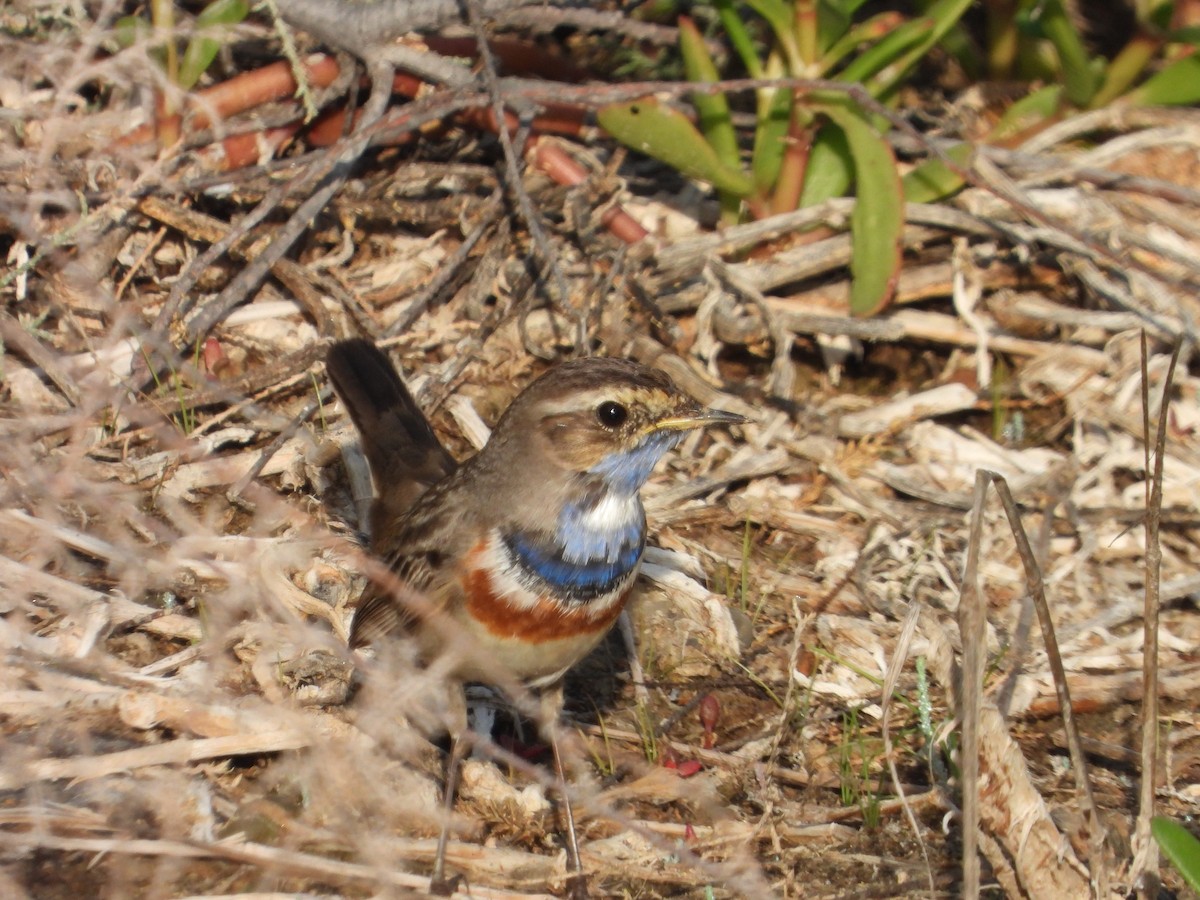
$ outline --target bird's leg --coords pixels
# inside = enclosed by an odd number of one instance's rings
[[[552,749],[557,781],[556,790],[563,815],[567,842],[569,876],[567,880],[568,896],[575,900],[587,900],[588,894],[586,875],[583,870],[574,818],[567,789],[566,775],[558,735],[560,718],[563,706],[562,682],[544,690],[541,696],[542,730]]]
[[[443,820],[436,851],[430,887],[431,894],[442,896],[451,896],[457,888],[460,879],[456,876],[448,880],[445,877],[445,860],[450,826],[462,762],[470,743],[466,735],[460,732],[453,737],[446,772],[444,797]]]
[[[446,781],[445,796],[442,812],[442,832],[438,836],[438,852],[433,858],[433,875],[430,879],[430,893],[439,896],[449,896],[454,893],[458,882],[457,876],[448,881],[445,876],[446,864],[446,843],[450,838],[450,817],[454,815],[454,799],[458,789],[458,774],[462,769],[462,761],[470,745],[470,741],[465,734],[460,732],[450,739],[450,757],[446,764]]]
[[[461,686],[451,690],[449,702],[451,706],[450,715],[451,746],[445,776],[443,816],[435,857],[430,886],[430,893],[437,896],[450,896],[455,892],[461,879],[458,875],[447,879],[445,875],[445,862],[451,821],[463,761],[471,744],[468,728],[466,702]]]

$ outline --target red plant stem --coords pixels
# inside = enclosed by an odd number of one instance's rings
[[[558,184],[572,186],[584,182],[588,176],[587,170],[553,142],[532,138],[529,143],[528,155],[532,162]],[[618,206],[613,206],[601,216],[601,222],[617,237],[628,244],[636,243],[648,236],[648,232],[628,213]]]
[[[256,70],[238,75],[218,84],[195,93],[187,102],[190,113],[189,125],[196,128],[206,128],[212,124],[214,116],[220,120],[256,107],[264,103],[288,98],[296,93],[297,85],[287,61],[280,61]],[[319,54],[309,58],[305,65],[306,78],[312,87],[326,87],[336,79],[340,68],[333,57]],[[149,142],[155,138],[156,124],[142,126],[124,135],[118,142],[122,145],[134,145]],[[181,123],[181,116],[175,116],[162,123],[158,123],[158,129],[165,129],[172,121],[177,128]]]
[[[257,164],[274,156],[278,150],[292,138],[300,128],[299,123],[231,136],[206,149],[204,154],[215,168],[224,171],[231,171]]]
[[[770,211],[773,215],[798,209],[814,135],[813,126],[807,112],[803,111],[799,96],[793,98],[792,114],[786,139],[787,143],[775,187],[770,200]]]
[[[285,99],[294,95],[298,87],[287,62],[280,61],[197,92],[188,102],[190,127],[207,128],[213,120],[233,116],[268,102]],[[297,109],[297,122],[285,126],[227,137],[215,146],[216,167],[227,171],[258,163],[270,156],[302,129]],[[585,182],[589,172],[555,144],[533,138],[528,142],[527,153],[531,161],[557,183],[571,187]],[[584,108],[566,103],[545,103],[531,124],[535,134],[556,134],[577,137],[583,132],[586,115]],[[308,128],[307,137],[313,146],[330,146],[346,134],[344,107],[326,111]],[[601,215],[601,223],[623,242],[635,243],[649,236],[647,230],[619,206],[612,206]],[[118,140],[122,146],[151,142],[157,133],[178,133],[185,117],[176,115],[135,129]],[[340,67],[332,56],[314,55],[305,63],[305,75],[311,87],[325,87],[335,82]],[[425,85],[419,78],[399,72],[393,78],[393,91],[398,95],[415,98]],[[490,109],[465,110],[459,120],[491,132],[499,130]],[[518,71],[530,61],[517,59],[518,44],[502,44],[506,66]],[[431,39],[430,45],[452,49],[458,46],[444,39]],[[505,126],[514,131],[518,126],[517,116],[507,113]],[[407,143],[414,137],[406,133],[388,143],[395,145]],[[473,39],[461,49],[465,51],[473,49]]]
[[[559,82],[579,83],[585,81],[588,73],[573,62],[527,41],[502,38],[495,38],[488,41],[488,46],[499,62],[505,74],[513,76],[538,76],[544,79]],[[471,36],[461,37],[425,36],[424,43],[433,51],[444,56],[466,58],[473,58],[478,54],[475,38]]]

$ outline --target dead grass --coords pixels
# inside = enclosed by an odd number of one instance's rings
[[[569,678],[567,707],[578,728],[573,796],[594,894],[621,897],[957,895],[961,887],[956,744],[957,620],[975,471],[996,470],[1011,484],[1043,573],[1107,836],[1107,860],[1093,858],[1067,763],[1055,696],[1011,530],[994,498],[983,507],[978,576],[987,616],[984,717],[1009,769],[983,772],[983,801],[1022,825],[1010,830],[983,816],[984,884],[1008,895],[1072,895],[1103,867],[1113,890],[1129,890],[1136,797],[1145,555],[1139,333],[1151,333],[1151,397],[1160,396],[1171,341],[1196,321],[1195,114],[1145,112],[1092,123],[1087,144],[1066,129],[995,160],[1036,208],[1111,248],[1106,258],[1041,221],[1034,228],[982,186],[960,195],[937,226],[916,208],[897,303],[876,320],[847,319],[841,238],[788,246],[792,218],[713,237],[698,230],[698,191],[656,191],[661,172],[639,161],[569,192],[531,169],[524,178],[573,299],[547,307],[522,219],[488,202],[502,171],[492,141],[452,129],[405,148],[374,150],[246,302],[189,346],[183,332],[279,232],[294,196],[200,272],[191,265],[264,197],[320,159],[294,149],[292,166],[211,174],[200,147],[155,161],[148,148],[115,145],[144,113],[155,70],[142,49],[101,55],[98,26],[53,3],[7,8],[0,74],[0,233],[3,354],[0,543],[0,894],[44,898],[422,894],[438,829],[440,757],[408,720],[440,702],[436,668],[357,676],[343,643],[365,560],[354,539],[369,486],[318,362],[323,341],[356,332],[389,339],[448,444],[466,454],[517,391],[554,357],[587,350],[657,362],[696,395],[753,417],[741,433],[696,437],[662,469],[646,493],[655,542],[632,614],[636,662],[616,635]],[[1176,375],[1163,473],[1160,810],[1182,817],[1200,812],[1198,563],[1200,380],[1184,365]],[[542,767],[496,748],[468,766],[450,859],[477,897],[540,896],[560,890],[565,870]],[[655,235],[628,250],[590,218],[615,197]],[[1014,846],[1035,830],[1057,857],[1035,874]],[[602,174],[612,149],[600,141],[570,151]],[[1146,179],[1133,189],[1094,187],[1100,169]],[[194,280],[164,331],[154,332],[181,278]],[[886,745],[881,727],[884,675],[896,665]],[[913,608],[918,616],[906,652],[896,646]]]

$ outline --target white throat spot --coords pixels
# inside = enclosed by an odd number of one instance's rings
[[[620,532],[639,521],[641,510],[637,495],[622,496],[613,492],[607,492],[594,507],[582,516],[582,524],[591,532]]]

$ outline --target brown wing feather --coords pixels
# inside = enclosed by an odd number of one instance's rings
[[[372,548],[376,556],[386,562],[397,580],[407,589],[420,595],[423,602],[437,606],[448,600],[444,591],[446,576],[454,577],[444,568],[451,541],[462,538],[456,526],[462,524],[449,515],[447,506],[432,501],[440,491],[437,487],[420,501],[410,514],[390,523],[374,540]],[[410,630],[418,617],[418,610],[410,607],[387,586],[373,582],[368,585],[351,623],[350,646],[354,648],[369,644],[389,635]]]
[[[374,593],[364,598],[355,611],[352,621],[349,638],[349,647],[355,649],[374,644],[382,639],[407,630],[411,625],[411,616],[407,614],[388,593]]]

